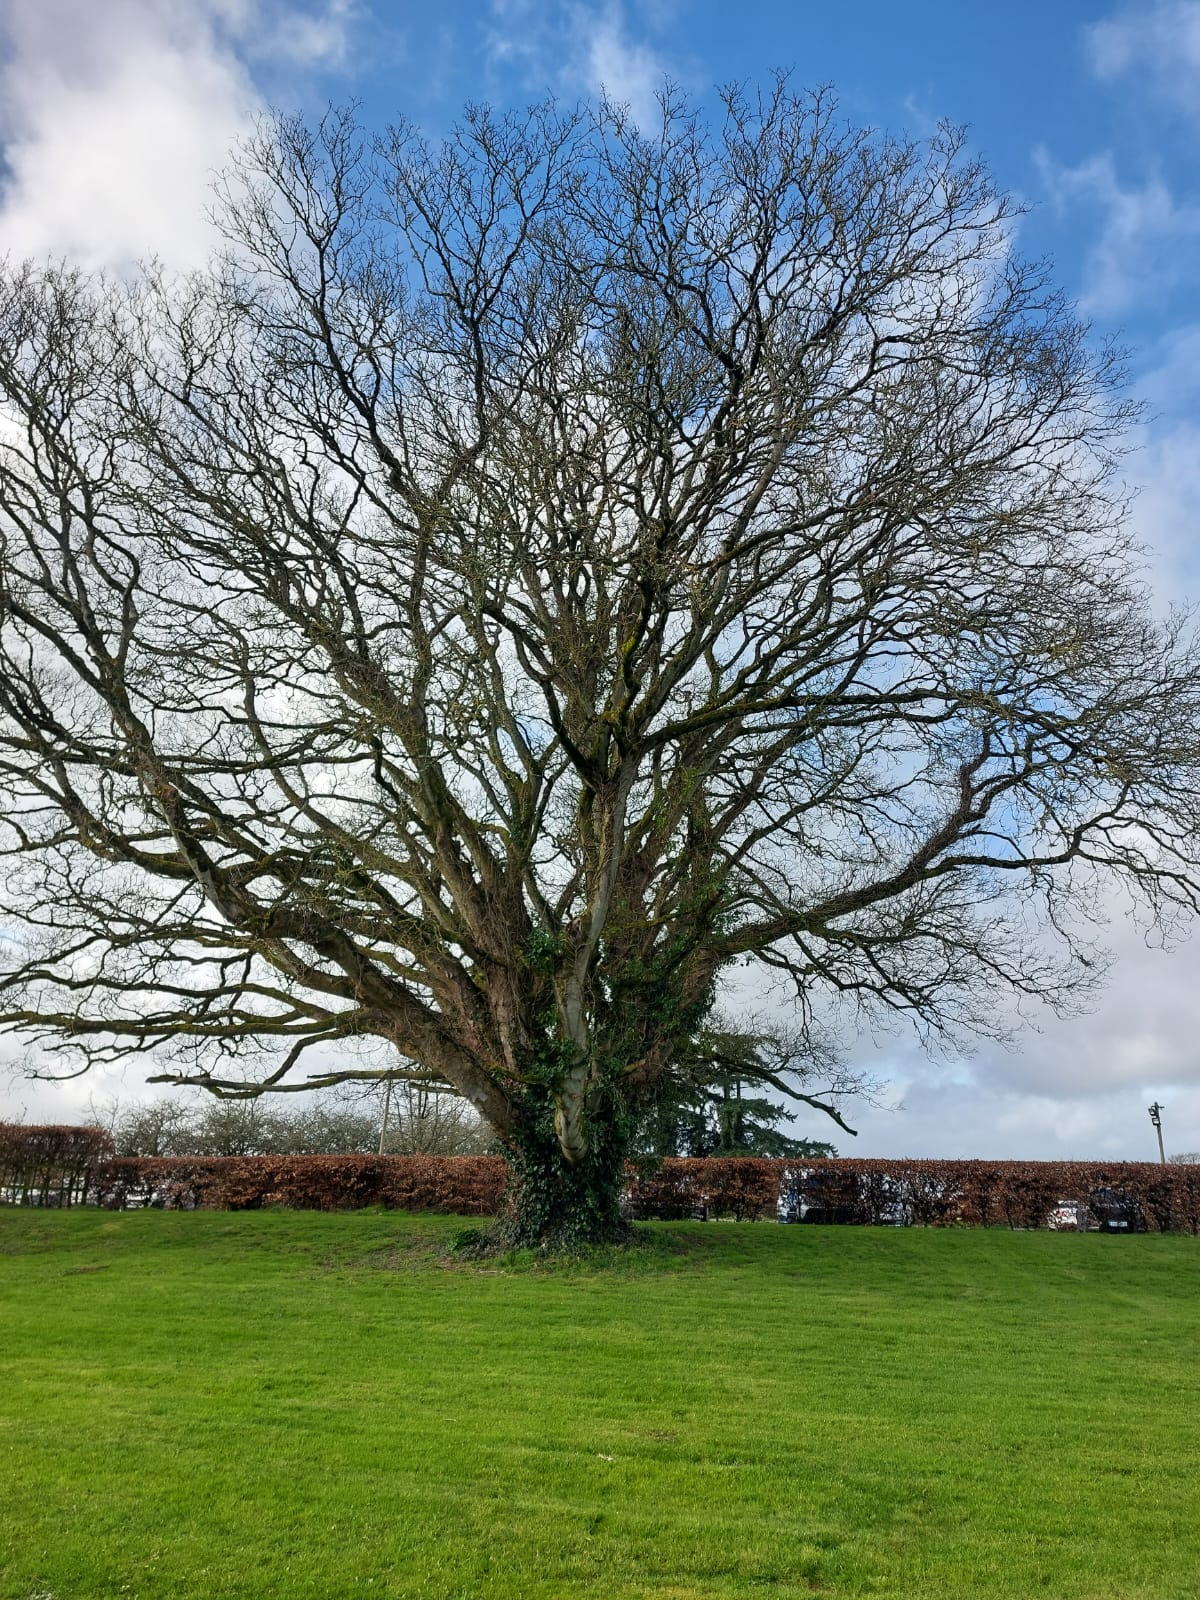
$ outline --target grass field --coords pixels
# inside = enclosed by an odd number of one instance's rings
[[[352,1596],[567,1597],[895,1596],[915,1600],[1048,1596],[1056,1600],[1163,1600],[1200,1595],[1200,1241],[1178,1238],[682,1224],[630,1259],[554,1272],[447,1265],[438,1251],[453,1222],[381,1214],[8,1212],[0,1213],[0,1593],[8,1600],[217,1600]]]

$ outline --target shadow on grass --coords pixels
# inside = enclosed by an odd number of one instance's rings
[[[485,1276],[526,1275],[563,1277],[602,1276],[637,1278],[701,1267],[713,1251],[715,1241],[697,1232],[636,1226],[629,1242],[583,1247],[570,1251],[546,1252],[528,1248],[495,1251],[488,1248],[486,1229],[431,1227],[411,1229],[401,1242],[354,1257],[325,1261],[326,1266],[346,1270],[417,1272],[431,1269]]]

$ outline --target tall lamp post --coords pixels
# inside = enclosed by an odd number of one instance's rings
[[[1161,1117],[1162,1106],[1156,1101],[1149,1108],[1150,1119],[1156,1131],[1161,1163],[1166,1164],[1166,1159],[1163,1140]]]

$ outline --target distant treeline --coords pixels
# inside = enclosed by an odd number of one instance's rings
[[[470,1104],[453,1095],[436,1095],[418,1086],[396,1083],[389,1097],[381,1086],[348,1099],[329,1096],[230,1098],[202,1097],[195,1101],[170,1098],[111,1103],[93,1108],[94,1119],[109,1131],[116,1155],[155,1157],[367,1154],[383,1150],[397,1154],[481,1154],[490,1148],[490,1133]]]

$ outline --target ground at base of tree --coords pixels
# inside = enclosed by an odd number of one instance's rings
[[[927,1600],[1181,1600],[1200,1591],[1200,1376],[1194,1359],[1200,1243],[1192,1238],[685,1224],[651,1228],[651,1246],[574,1263],[456,1263],[442,1248],[461,1221],[385,1214],[9,1212],[0,1212],[0,1589],[2,1600],[319,1600],[356,1595],[469,1600],[881,1596]]]

